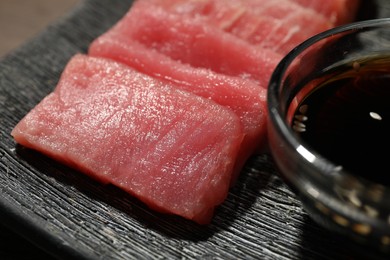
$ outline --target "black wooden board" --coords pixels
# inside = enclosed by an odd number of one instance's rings
[[[84,0],[77,8],[20,48],[0,59],[0,220],[5,228],[0,228],[0,259],[42,259],[48,256],[65,259],[257,259],[352,259],[371,258],[386,259],[390,256],[359,244],[324,229],[312,221],[302,208],[301,203],[279,177],[270,155],[264,154],[254,157],[248,162],[237,183],[230,191],[227,199],[217,210],[212,223],[207,226],[201,226],[177,217],[162,215],[150,210],[138,201],[115,187],[101,185],[85,176],[40,154],[16,145],[10,135],[11,130],[21,118],[54,88],[65,65],[75,53],[85,53],[90,42],[113,25],[130,8],[132,0]],[[383,17],[390,13],[387,1],[364,1],[360,19]]]

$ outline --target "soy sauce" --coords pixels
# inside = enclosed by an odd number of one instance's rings
[[[292,122],[293,127],[302,140],[309,146],[354,175],[390,186],[390,56],[381,58],[373,58],[351,62],[336,68],[314,81],[321,82],[306,95],[296,109]]]

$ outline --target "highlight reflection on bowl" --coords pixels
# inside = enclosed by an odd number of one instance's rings
[[[303,43],[288,54],[279,64],[272,76],[268,90],[268,101],[269,117],[268,128],[270,149],[281,175],[301,199],[306,210],[312,218],[322,225],[367,243],[386,249],[390,247],[390,173],[387,169],[387,150],[390,146],[390,19],[377,19],[350,24],[330,30],[315,36]]]

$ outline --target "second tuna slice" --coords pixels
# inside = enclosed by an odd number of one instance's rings
[[[294,47],[311,36],[327,29],[330,29],[333,25],[326,17],[318,14],[312,10],[301,6],[289,0],[239,0],[231,1],[209,0],[139,0],[137,1],[148,2],[151,6],[156,5],[176,14],[180,14],[184,17],[192,19],[202,18],[208,25],[216,27],[256,46],[272,50],[278,53],[285,55]]]
[[[245,79],[251,79],[257,81],[259,87],[267,88],[270,77],[276,66],[283,56],[271,50],[253,46],[247,42],[206,23],[201,19],[184,19],[182,15],[169,12],[156,5],[151,6],[147,1],[136,1],[126,15],[116,24],[105,33],[104,37],[120,41],[124,44],[131,44],[135,41],[150,49],[154,50],[169,57],[174,60],[183,63],[188,64],[195,68],[202,68],[209,69],[217,73],[239,77]]]
[[[237,116],[229,109],[219,105],[210,100],[173,88],[168,84],[135,71],[124,65],[101,58],[94,58],[79,54],[68,63],[55,90],[44,99],[19,122],[12,132],[16,141],[25,146],[42,152],[83,172],[104,183],[111,183],[129,192],[154,209],[163,212],[179,215],[201,224],[209,223],[215,206],[223,202],[227,195],[235,162],[243,137],[241,124]]]

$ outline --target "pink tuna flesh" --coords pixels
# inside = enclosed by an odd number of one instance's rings
[[[336,25],[339,25],[351,22],[353,21],[356,15],[360,4],[360,0],[333,0],[329,1],[307,0],[290,0],[297,3],[307,8],[310,8],[323,15],[329,19],[333,23]]]
[[[168,56],[172,59],[180,62],[185,63],[197,68],[205,68],[210,69],[218,73],[252,79],[258,81],[258,85],[266,88],[271,74],[278,63],[281,60],[282,56],[269,49],[257,48],[238,38],[217,28],[210,26],[200,19],[183,19],[182,15],[170,13],[161,8],[157,7],[150,8],[150,4],[146,1],[137,1],[123,18],[106,33],[106,37],[130,44],[135,41],[145,46]]]
[[[95,40],[91,45],[89,49],[89,55],[103,57],[112,59],[128,65],[137,70],[149,75],[169,82],[176,87],[181,89],[212,100],[221,105],[231,108],[237,115],[242,123],[245,136],[236,165],[235,176],[238,175],[249,156],[253,154],[256,149],[266,143],[266,89],[258,87],[254,81],[247,80],[216,73],[210,70],[201,68],[194,68],[189,65],[178,62],[164,55],[137,42],[127,42],[126,44],[106,36],[102,36]]]
[[[21,120],[11,133],[18,143],[44,153],[81,171],[104,183],[112,183],[140,199],[150,207],[160,211],[179,215],[202,224],[208,223],[212,216],[214,207],[222,202],[227,195],[237,154],[243,137],[240,121],[232,111],[209,100],[174,88],[168,84],[135,71],[124,65],[100,58],[92,58],[80,54],[75,56],[66,67],[55,90],[45,98]]]
[[[207,0],[142,0],[140,1],[148,2],[152,5],[158,5],[169,11],[194,19],[203,18],[207,24],[215,26],[240,38],[259,47],[270,49],[285,55],[293,48],[308,38],[318,33],[331,28],[333,25],[328,19],[310,9],[305,8],[297,4],[287,0],[269,0],[265,1],[257,0],[231,1]]]

